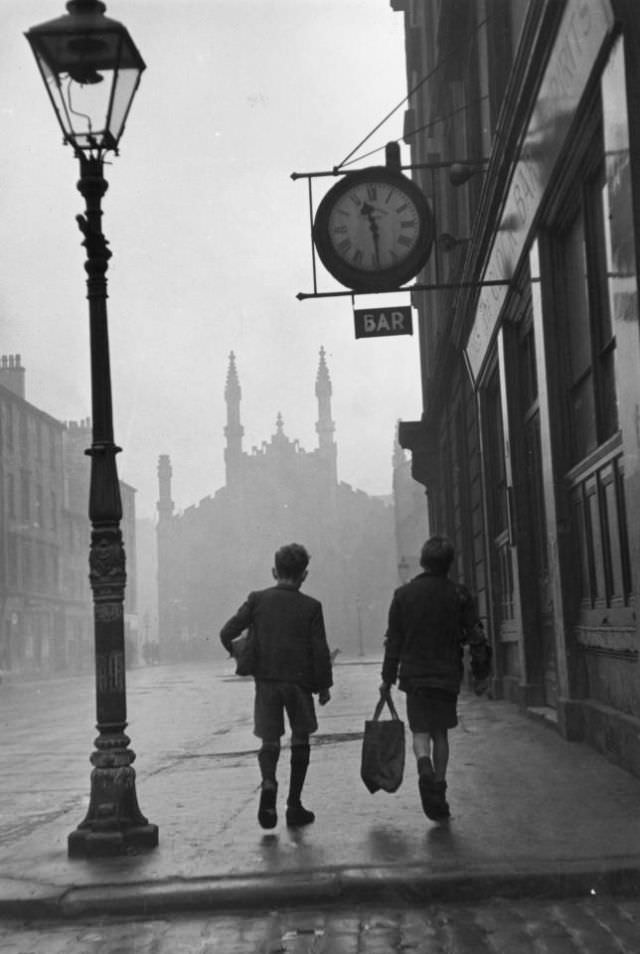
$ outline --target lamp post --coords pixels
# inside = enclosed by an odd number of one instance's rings
[[[145,64],[124,25],[103,15],[107,7],[99,0],[68,0],[65,15],[29,29],[25,34],[34,54],[66,143],[72,146],[81,168],[78,189],[85,200],[86,214],[76,216],[85,247],[90,330],[92,431],[89,513],[91,524],[89,579],[93,591],[97,729],[92,762],[90,802],[86,817],[67,838],[70,857],[117,854],[157,846],[159,829],[143,816],[137,802],[133,751],[128,748],[126,703],[124,637],[125,555],[120,527],[122,507],[116,462],[117,447],[114,442],[107,318],[107,268],[111,253],[101,227],[101,200],[108,187],[103,175],[103,158],[109,150],[117,154],[119,141]]]

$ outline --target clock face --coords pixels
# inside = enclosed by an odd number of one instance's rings
[[[402,174],[383,166],[348,174],[330,190],[320,203],[314,224],[314,241],[320,257],[327,268],[341,283],[355,290],[386,290],[398,287],[416,274],[428,258],[433,238],[432,217],[426,198],[419,188]]]

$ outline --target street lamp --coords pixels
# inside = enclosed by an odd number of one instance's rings
[[[97,728],[99,733],[90,760],[92,764],[90,803],[86,817],[67,839],[70,857],[117,854],[130,850],[156,847],[158,840],[158,826],[149,823],[139,809],[135,787],[134,752],[128,748],[126,704],[124,638],[125,555],[120,527],[122,507],[116,462],[117,447],[114,442],[106,302],[108,261],[111,256],[101,225],[101,200],[108,187],[103,175],[103,158],[108,151],[118,152],[118,144],[145,65],[125,26],[103,15],[106,7],[100,0],[68,0],[65,15],[29,29],[25,35],[33,51],[66,143],[72,146],[81,168],[78,189],[85,200],[86,214],[76,216],[86,250],[87,294],[89,305],[92,407],[91,475],[89,501],[90,528],[89,579],[93,591]]]

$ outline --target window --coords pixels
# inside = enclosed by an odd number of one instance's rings
[[[12,533],[8,535],[7,546],[8,574],[8,581],[10,586],[16,586],[18,582],[18,542],[15,534]]]
[[[21,474],[21,518],[23,523],[27,524],[31,522],[31,510],[30,487],[30,476],[28,471],[22,469]]]
[[[37,558],[36,581],[37,590],[44,591],[47,587],[47,566],[46,559],[47,555],[44,546],[40,545],[36,551]]]
[[[42,528],[45,524],[44,505],[44,493],[42,485],[38,484],[36,487],[35,511],[34,524]]]
[[[563,433],[563,446],[566,450],[565,469],[571,512],[573,555],[571,571],[575,586],[575,608],[578,625],[599,626],[604,622],[628,627],[632,621],[632,578],[626,515],[624,467],[624,456],[619,427],[615,372],[616,350],[615,326],[621,327],[618,285],[621,269],[614,264],[611,228],[620,230],[626,220],[624,216],[610,219],[611,199],[631,205],[629,186],[617,176],[628,157],[622,149],[605,154],[603,129],[613,122],[617,135],[618,112],[607,117],[607,102],[599,115],[594,115],[591,134],[582,164],[576,168],[563,219],[551,244],[550,266],[554,272],[555,326],[559,335],[558,385],[566,397],[567,421]],[[630,239],[625,233],[625,249]]]
[[[24,538],[21,542],[21,558],[22,568],[21,583],[23,590],[29,590],[33,589],[32,570],[31,547],[31,542]]]
[[[570,462],[575,465],[616,433],[618,426],[614,365],[615,339],[612,329],[607,281],[605,220],[604,216],[606,183],[603,162],[584,182],[573,208],[573,216],[558,238],[559,266],[556,272],[561,288],[561,312],[558,317],[565,327],[567,364],[567,398],[569,418]]]
[[[13,451],[14,447],[14,429],[13,408],[10,404],[7,408],[6,419],[6,445],[8,450]]]
[[[510,489],[508,484],[505,457],[504,428],[501,399],[499,373],[497,367],[489,378],[484,393],[484,406],[483,411],[487,469],[486,477],[489,529],[493,544],[494,560],[494,582],[499,610],[502,633],[506,632],[516,615],[516,597],[512,555],[509,505],[510,501]]]
[[[15,519],[16,515],[15,496],[15,478],[13,473],[7,473],[7,505],[9,517]]]
[[[25,411],[18,411],[19,423],[19,431],[20,451],[24,459],[28,461],[30,448],[29,447],[29,421]]]

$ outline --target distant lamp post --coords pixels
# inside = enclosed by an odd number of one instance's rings
[[[356,598],[357,626],[358,644],[358,653],[360,657],[364,657],[365,654],[364,645],[362,619],[362,605],[359,595]]]
[[[87,294],[89,305],[92,405],[91,477],[89,503],[91,534],[89,561],[94,610],[97,736],[90,760],[93,765],[89,810],[86,817],[67,839],[70,857],[115,854],[157,846],[158,826],[149,823],[139,809],[135,787],[134,752],[128,748],[126,702],[124,632],[125,555],[120,527],[122,507],[116,462],[117,447],[114,442],[106,300],[108,259],[112,256],[101,227],[101,200],[108,187],[103,175],[103,158],[108,151],[116,152],[145,65],[125,26],[103,15],[106,7],[100,0],[68,0],[67,14],[29,29],[25,35],[33,51],[66,143],[72,146],[81,168],[78,189],[85,200],[86,214],[76,216],[86,250]]]

